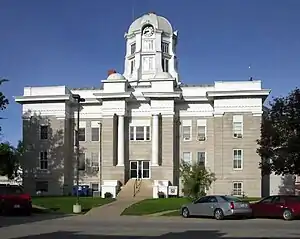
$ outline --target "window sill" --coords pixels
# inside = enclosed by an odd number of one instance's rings
[[[244,169],[242,168],[233,168],[233,171],[242,171]]]
[[[138,144],[139,143],[148,143],[152,141],[150,140],[131,140],[128,142],[133,143],[137,144],[136,143]]]

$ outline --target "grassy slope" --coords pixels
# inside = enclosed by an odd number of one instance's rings
[[[50,197],[44,196],[46,197],[33,197],[32,200],[33,205],[34,205],[48,209],[53,212],[54,211],[60,213],[72,213],[73,211],[73,206],[76,202],[76,197]],[[103,205],[109,203],[113,201],[113,199],[91,198],[93,197],[82,197],[84,198],[80,198],[80,203],[82,206],[82,211],[85,212],[89,211],[91,208]]]

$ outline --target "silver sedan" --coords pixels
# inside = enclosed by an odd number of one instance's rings
[[[186,218],[190,216],[202,216],[213,217],[218,220],[222,220],[226,217],[232,216],[236,216],[251,217],[252,213],[252,210],[250,206],[249,202],[242,201],[242,200],[236,197],[224,195],[211,195],[209,196],[205,196],[191,203],[182,206],[181,211],[182,216]]]

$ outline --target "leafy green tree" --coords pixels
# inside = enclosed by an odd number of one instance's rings
[[[206,169],[203,165],[197,163],[193,164],[192,165],[188,163],[182,162],[180,169],[180,175],[182,179],[183,187],[182,192],[183,190],[184,195],[192,198],[196,198],[206,195],[205,191],[209,189],[212,183],[216,180],[215,175],[215,174]]]
[[[288,96],[275,98],[270,104],[270,109],[267,110],[263,116],[261,128],[261,137],[257,142],[259,146],[257,153],[261,156],[262,160],[260,164],[263,174],[267,175],[273,172],[278,175],[285,175],[289,174],[296,175],[300,175],[300,91],[297,87],[287,95]]]
[[[25,152],[25,148],[22,142],[23,141],[19,141],[17,147],[13,147],[10,143],[6,142],[4,143],[0,143],[0,175],[2,176],[6,176],[10,179],[20,176],[20,161]]]
[[[0,109],[1,111],[5,109],[6,109],[6,108],[9,103],[8,99],[6,98],[4,94],[0,91]],[[0,86],[5,82],[9,81],[5,79],[0,79]],[[0,119],[3,119],[3,117],[0,117]],[[0,129],[1,131],[1,127],[0,125]]]

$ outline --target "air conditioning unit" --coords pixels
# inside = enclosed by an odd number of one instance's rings
[[[198,136],[197,140],[200,141],[205,141],[206,139],[206,137],[204,136]]]
[[[234,136],[234,138],[242,138],[242,134],[239,134],[235,133]]]

